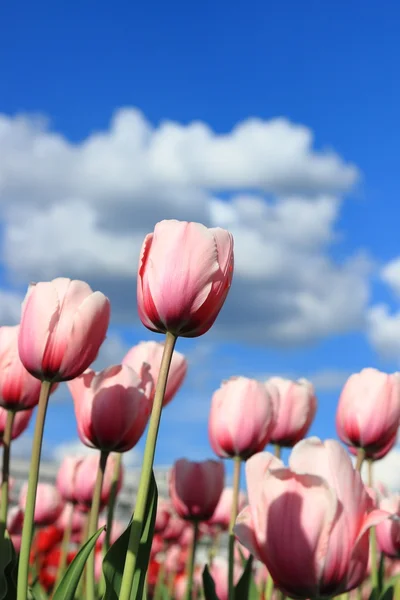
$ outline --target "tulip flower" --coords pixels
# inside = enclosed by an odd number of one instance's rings
[[[222,492],[219,502],[211,518],[208,522],[208,524],[217,526],[223,530],[228,530],[231,518],[232,506],[234,499],[234,490],[230,487],[226,487]],[[243,492],[239,492],[238,501],[238,511],[240,512],[244,507],[246,503],[246,497]]]
[[[27,410],[21,411],[15,414],[13,421],[12,430],[12,434],[11,439],[13,440],[20,436],[27,428],[30,422],[33,413],[33,409],[31,410]],[[7,415],[10,412],[0,406],[0,447],[2,444],[3,438],[5,431],[6,427]]]
[[[133,448],[137,443],[145,430],[151,411],[151,403],[144,390],[139,376],[127,365],[114,365],[98,373],[89,370],[69,383],[68,385],[73,398],[79,436],[85,445],[105,451],[125,452]]]
[[[152,233],[146,236],[142,249],[139,267],[137,290],[139,315],[144,325],[152,331],[163,333],[167,331],[177,336],[195,337],[206,333],[213,324],[224,303],[230,287],[233,273],[233,239],[231,233],[219,228],[210,229],[198,223],[190,223],[172,220],[159,222]]]
[[[379,505],[381,509],[385,510],[395,517],[387,519],[376,526],[376,536],[379,549],[386,555],[393,558],[400,558],[400,494],[388,494],[379,501]]]
[[[272,401],[275,418],[275,422],[271,434],[270,442],[281,447],[292,447],[306,435],[310,427],[315,415],[317,407],[317,402],[313,386],[310,382],[305,379],[301,379],[294,381],[277,377],[272,377],[266,382],[266,386]]]
[[[24,518],[24,514],[22,510],[19,506],[12,506],[8,512],[7,521],[7,530],[10,535],[16,553],[20,553],[21,539],[22,529]]]
[[[141,342],[137,345],[131,348],[122,360],[122,364],[126,364],[139,374],[141,372],[143,364],[147,363],[150,367],[150,374],[156,385],[160,370],[162,357],[164,349],[164,344],[153,341]],[[187,369],[187,361],[183,354],[174,351],[172,356],[165,393],[163,401],[163,406],[167,405],[173,398],[181,386],[186,375]]]
[[[76,501],[75,495],[76,485],[76,475],[78,467],[83,459],[80,457],[70,456],[66,456],[63,460],[58,470],[56,480],[56,486],[65,502],[75,503]]]
[[[228,600],[228,563],[226,559],[218,556],[214,559],[212,564],[210,568],[210,573],[214,581],[216,593],[219,600]],[[235,586],[239,580],[242,573],[242,568],[240,568],[238,564],[235,563],[234,568],[234,580]]]
[[[170,503],[162,499],[160,499],[157,504],[156,521],[155,519],[154,532],[157,533],[163,533],[167,526],[171,517],[171,508]]]
[[[315,437],[300,442],[294,447],[289,460],[289,468],[285,468],[282,462],[268,453],[257,454],[246,463],[246,477],[250,504],[239,515],[235,529],[238,540],[265,564],[277,587],[285,594],[294,598],[317,598],[330,597],[352,590],[363,581],[367,569],[369,553],[368,529],[388,517],[388,513],[375,509],[358,472],[354,469],[349,456],[337,441],[329,440],[323,443]]]
[[[63,510],[64,504],[60,494],[55,486],[45,483],[38,483],[34,516],[34,521],[37,526],[51,525],[57,520]],[[26,483],[21,490],[19,502],[20,508],[25,511],[28,487]]]
[[[336,417],[336,426],[339,437],[346,444],[351,447],[361,448],[367,456],[382,458],[393,446],[400,422],[400,374],[396,373],[391,375],[369,368],[351,376],[347,381],[340,396]]]
[[[75,501],[83,511],[88,511],[92,503],[99,460],[97,453],[91,455],[85,456],[79,464],[77,468],[75,479],[75,492],[74,497]],[[103,483],[101,491],[101,507],[106,506],[109,501],[112,488],[115,462],[117,458],[114,454],[110,454],[105,470]],[[123,472],[121,468],[118,481],[118,492],[121,489],[123,481]]]

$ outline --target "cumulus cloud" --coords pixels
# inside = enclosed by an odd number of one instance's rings
[[[376,483],[380,482],[386,486],[391,491],[396,492],[400,491],[400,446],[395,446],[394,450],[391,450],[387,456],[380,460],[375,462],[373,468],[373,478]],[[362,477],[366,483],[368,480],[367,465],[365,462],[362,468]]]
[[[282,118],[269,120],[251,119],[242,122],[226,134],[216,134],[202,121],[184,125],[168,121],[153,127],[136,109],[117,110],[108,130],[91,134],[80,143],[72,143],[52,130],[47,121],[29,116],[0,116],[0,217],[3,221],[2,260],[15,282],[46,279],[61,275],[82,278],[109,295],[112,301],[114,322],[129,323],[135,316],[135,280],[139,251],[145,234],[153,229],[155,222],[165,218],[201,221],[207,225],[228,227],[235,236],[236,271],[231,294],[212,333],[269,344],[294,345],[361,327],[368,295],[368,261],[362,256],[353,256],[339,262],[331,257],[331,246],[340,241],[336,227],[343,195],[357,180],[358,170],[332,151],[314,150],[312,130]]]

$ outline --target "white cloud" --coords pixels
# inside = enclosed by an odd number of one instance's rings
[[[293,345],[361,327],[368,295],[368,261],[360,255],[338,261],[331,258],[331,245],[340,240],[335,228],[341,206],[341,195],[353,185],[358,176],[357,169],[331,152],[313,150],[313,132],[285,119],[243,121],[227,134],[215,134],[205,123],[197,122],[187,125],[165,122],[154,128],[137,109],[122,109],[116,113],[108,130],[91,135],[81,142],[73,144],[50,129],[46,121],[29,117],[0,117],[0,216],[4,223],[3,262],[15,281],[48,279],[60,275],[82,278],[109,295],[112,302],[114,320],[126,323],[136,319],[135,298],[135,280],[139,250],[145,234],[162,218],[198,220],[208,225],[221,225],[231,229],[235,237],[236,270],[231,294],[213,333],[270,344]],[[217,198],[222,194],[230,194],[229,202]]]
[[[337,391],[341,389],[345,383],[352,373],[348,371],[340,369],[325,369],[306,376],[313,384],[315,388],[317,393],[322,392],[326,392]]]
[[[389,490],[399,492],[400,490],[400,447],[397,446],[391,450],[386,457],[378,461],[374,462],[373,469],[373,480],[375,484],[379,482],[385,485]],[[366,483],[368,478],[367,471],[367,465],[365,462],[362,468],[362,476]]]
[[[0,289],[0,325],[14,325],[19,323],[21,314],[21,304],[23,300],[23,295],[16,292]]]

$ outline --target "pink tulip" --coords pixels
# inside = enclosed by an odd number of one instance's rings
[[[187,576],[185,573],[181,573],[176,577],[174,587],[174,594],[173,596],[174,600],[185,600],[187,592]],[[194,599],[198,595],[198,591],[202,589],[202,578],[201,571],[196,569],[194,575],[193,582],[193,586],[192,590]]]
[[[211,525],[215,525],[225,530],[228,530],[230,522],[233,498],[233,488],[227,487],[223,491],[217,506],[211,518],[208,522]],[[238,512],[240,512],[244,507],[246,503],[246,497],[244,493],[240,491],[239,493],[238,506]]]
[[[228,600],[228,563],[226,559],[222,557],[217,556],[213,561],[210,567],[210,573],[214,581],[216,593],[219,600]],[[234,565],[234,584],[236,585],[241,576],[242,570],[236,562]]]
[[[67,502],[75,503],[76,474],[79,465],[82,461],[82,458],[71,456],[66,456],[63,460],[58,471],[56,481],[56,486],[64,500]]]
[[[63,510],[64,504],[61,496],[56,487],[50,484],[44,483],[38,483],[37,490],[36,501],[34,515],[34,521],[35,525],[40,526],[51,525],[57,520]],[[27,483],[25,483],[21,490],[19,501],[20,508],[24,511],[26,503],[28,487]]]
[[[220,388],[213,394],[209,422],[209,440],[214,452],[221,458],[239,456],[244,460],[263,449],[269,441],[274,424],[274,417],[273,408],[269,393],[264,385],[256,380],[243,377],[236,377],[224,382]]]
[[[164,565],[167,573],[172,574],[176,574],[185,571],[188,555],[187,557],[188,552],[179,544],[171,544],[167,549],[165,554]]]
[[[368,563],[369,549],[368,529],[388,517],[386,512],[374,509],[372,501],[363,484],[359,473],[355,471],[348,454],[338,442],[330,440],[323,443],[317,438],[309,438],[298,443],[294,448],[289,460],[290,469],[284,467],[283,463],[268,453],[258,454],[249,460],[246,466],[246,477],[250,504],[239,515],[235,529],[240,542],[265,564],[277,587],[288,596],[296,598],[330,597],[350,590],[359,585],[364,579]]]
[[[177,542],[180,538],[187,527],[187,523],[182,519],[174,514],[171,514],[166,527],[164,530],[163,535],[164,540],[173,543]]]
[[[13,506],[8,510],[7,521],[7,530],[11,537],[12,542],[17,555],[20,551],[23,525],[24,519],[24,513],[19,506]]]
[[[381,552],[392,558],[400,558],[400,494],[388,494],[387,496],[382,498],[379,503],[380,508],[395,516],[394,518],[390,518],[378,524],[376,528],[376,535],[379,548]]]
[[[50,282],[42,282],[31,286],[24,301],[19,336],[19,356],[26,369],[37,378],[52,381],[64,381],[73,379],[85,371],[96,358],[100,347],[105,338],[110,318],[110,302],[101,292],[93,292],[86,282],[63,278],[58,278]]]
[[[152,331],[163,333],[168,331],[176,335],[187,337],[195,337],[206,333],[213,324],[224,303],[230,287],[233,273],[233,239],[231,233],[219,228],[210,229],[200,224],[171,220],[157,223],[153,233],[146,236],[142,247],[138,273],[137,292],[139,316],[145,326]]]
[[[122,364],[126,364],[132,368],[140,374],[144,362],[150,365],[150,374],[154,381],[154,392],[158,379],[163,351],[164,344],[153,341],[141,342],[137,345],[132,347],[123,359]],[[163,404],[165,406],[171,401],[181,386],[186,375],[187,369],[187,361],[183,354],[174,350],[169,371],[167,385],[164,397]]]
[[[170,473],[169,484],[169,490],[171,499],[175,510],[181,518],[189,520],[206,520],[210,519],[218,504],[224,485],[224,465],[220,462],[209,460],[201,462],[192,462],[185,459],[181,459],[176,461]]]
[[[292,447],[306,435],[314,418],[317,407],[317,402],[313,386],[310,382],[305,379],[294,381],[277,377],[272,377],[266,383],[266,387],[270,394],[274,408],[275,422],[271,435],[270,442],[277,445],[285,447]]]
[[[0,405],[4,408],[15,411],[24,410],[32,408],[38,404],[41,386],[40,382],[27,371],[19,358],[18,349],[18,342],[19,326],[12,327],[0,327]]]
[[[121,535],[125,531],[126,527],[120,521],[113,519],[110,535],[110,545],[114,544]],[[102,547],[105,541],[106,535],[105,529],[100,535],[96,543],[96,547]],[[98,528],[102,527],[107,525],[107,519],[104,517],[100,517],[98,524]]]
[[[76,509],[72,503],[67,502],[64,507],[60,515],[55,523],[56,527],[64,531],[69,527],[71,521],[71,528],[72,534],[80,534],[84,530],[85,524],[86,519],[84,513]]]
[[[75,502],[80,505],[81,510],[85,511],[89,510],[92,502],[99,462],[98,452],[83,458],[78,467],[76,472],[75,487]],[[101,496],[101,504],[103,508],[109,502],[114,474],[116,457],[111,453],[108,458],[105,470]],[[123,470],[121,467],[117,490],[119,492],[122,486],[123,480]]]
[[[12,431],[12,439],[15,439],[21,435],[25,431],[28,426],[31,419],[33,413],[33,409],[27,410],[20,411],[15,414],[14,419]],[[2,445],[2,441],[4,434],[6,425],[7,415],[8,411],[0,406],[0,446]]]
[[[384,456],[383,452],[388,452],[393,445],[400,422],[400,377],[398,373],[388,375],[375,369],[369,368],[351,376],[347,381],[342,391],[339,401],[336,418],[336,425],[338,434],[341,440],[348,445],[364,449],[368,456],[379,455],[379,459]]]
[[[164,500],[161,498],[158,502],[157,507],[156,518],[154,528],[155,533],[162,533],[166,528],[168,524],[171,517],[171,507],[169,502]]]
[[[133,448],[142,436],[147,424],[151,410],[151,403],[142,386],[142,382],[138,375],[127,365],[114,365],[98,373],[89,370],[69,383],[68,386],[73,398],[79,436],[84,445],[106,451],[125,452]]]

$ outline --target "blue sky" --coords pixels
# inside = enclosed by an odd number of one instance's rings
[[[0,315],[4,323],[16,322],[21,294],[29,281],[63,275],[82,278],[111,295],[114,319],[102,364],[120,360],[129,345],[152,336],[138,324],[135,303],[135,275],[138,249],[145,233],[162,217],[199,220],[232,228],[236,241],[237,270],[229,301],[215,330],[200,340],[181,341],[177,348],[188,354],[192,369],[182,392],[165,412],[157,460],[162,465],[184,455],[194,458],[210,456],[206,430],[209,397],[223,378],[236,374],[260,377],[276,374],[315,379],[320,408],[313,431],[323,437],[335,435],[334,414],[339,389],[349,374],[366,366],[396,371],[400,355],[400,316],[397,312],[400,286],[398,125],[400,97],[398,76],[400,8],[394,2],[382,7],[375,3],[302,1],[228,3],[224,0],[216,3],[109,2],[4,4],[0,9],[0,211],[1,228]],[[49,449],[77,438],[70,401],[64,396],[50,408],[47,432]],[[218,162],[225,141],[229,147]]]

